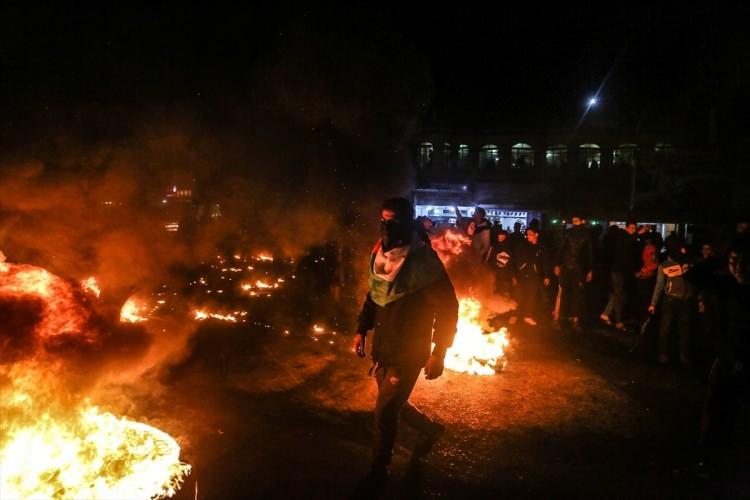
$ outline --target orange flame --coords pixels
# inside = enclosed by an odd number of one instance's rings
[[[36,325],[35,334],[42,342],[51,341],[66,335],[74,335],[80,340],[92,343],[96,341],[95,334],[85,328],[91,314],[76,299],[76,291],[73,284],[38,267],[22,264],[10,264],[0,261],[0,296],[17,300],[38,300],[42,304],[41,321]]]
[[[238,317],[241,318],[245,317],[248,313],[245,311],[236,311],[232,313],[223,314],[219,313],[208,312],[203,310],[194,310],[194,319],[201,321],[211,318],[223,321],[231,322],[235,323],[239,321]]]
[[[134,323],[147,321],[148,317],[145,317],[147,306],[132,296],[125,303],[122,307],[120,315],[120,321]]]
[[[452,347],[447,352],[445,360],[445,367],[453,371],[481,375],[491,375],[503,369],[505,365],[505,350],[509,344],[507,328],[502,328],[498,331],[485,333],[481,325],[479,319],[481,308],[480,302],[472,298],[462,298],[459,303],[459,317],[456,334]]]
[[[461,231],[451,228],[430,237],[431,244],[433,248],[437,253],[442,262],[446,264],[453,258],[461,254],[471,243],[471,239]]]
[[[90,277],[81,281],[81,286],[85,291],[94,295],[99,299],[101,292],[95,277]]]
[[[0,364],[0,496],[5,498],[158,498],[174,495],[191,467],[179,461],[180,447],[172,437],[153,427],[101,411],[86,399],[67,390],[57,369],[62,363],[51,351],[36,349],[33,357]],[[29,314],[28,326],[36,339],[42,342],[64,336],[95,344],[98,340],[98,331],[91,328],[91,314],[81,299],[81,290],[75,284],[34,266],[5,263],[0,255],[0,300],[23,304],[27,301],[34,306],[27,310],[21,307],[18,314]],[[0,343],[4,344],[6,331],[0,328]]]
[[[61,389],[49,374],[42,376],[44,368],[21,363],[0,369],[0,374],[11,379],[11,387],[0,396],[0,408],[4,416],[0,426],[0,490],[3,498],[156,498],[174,495],[191,467],[179,461],[180,447],[172,437],[153,427],[104,412],[83,400],[71,406],[55,399]]]

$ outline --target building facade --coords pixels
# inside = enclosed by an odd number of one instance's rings
[[[687,147],[679,137],[660,134],[649,136],[610,132],[580,132],[576,133],[521,131],[500,131],[471,134],[434,131],[419,134],[413,144],[413,165],[417,187],[413,192],[418,214],[447,221],[454,206],[467,207],[481,206],[519,219],[543,216],[562,220],[576,212],[590,218],[605,220],[623,220],[632,215],[641,220],[680,222],[700,220],[725,209],[721,194],[725,177],[718,163],[718,154],[705,148]]]

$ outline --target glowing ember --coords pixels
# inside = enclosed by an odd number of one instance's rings
[[[260,254],[254,258],[257,259],[255,260],[269,262],[273,262],[274,260],[273,256],[272,256],[268,254]]]
[[[509,344],[506,327],[495,332],[485,333],[479,321],[481,305],[477,300],[470,298],[461,298],[459,305],[459,316],[456,335],[452,346],[447,352],[445,360],[445,367],[453,371],[479,375],[491,375],[502,369],[505,364],[505,355],[504,350]]]
[[[284,281],[283,279],[279,278],[276,283],[271,283],[261,280],[257,280],[253,283],[247,283],[240,285],[243,291],[249,292],[249,295],[254,297],[258,295],[257,291],[261,291],[268,292],[273,289],[278,289]],[[268,293],[267,296],[271,296]]]
[[[442,232],[430,237],[431,244],[433,248],[437,253],[442,262],[446,264],[453,258],[461,254],[471,243],[471,239],[463,233],[455,229],[449,228]]]
[[[316,334],[321,333],[322,333],[325,331],[324,328],[321,327],[317,325],[315,325],[314,324],[313,329]]]
[[[120,322],[129,322],[133,323],[147,321],[148,318],[146,316],[147,306],[131,296],[122,307],[120,315]]]
[[[223,321],[232,322],[238,322],[238,316],[243,317],[247,315],[247,311],[240,311],[228,314],[224,314],[208,312],[201,310],[196,310],[194,313],[194,319],[201,321],[211,318]]]
[[[85,291],[94,295],[98,298],[100,296],[101,292],[99,288],[95,277],[89,277],[81,282],[81,286]]]

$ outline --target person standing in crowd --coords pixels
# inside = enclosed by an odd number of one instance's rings
[[[567,317],[574,330],[580,330],[580,319],[583,312],[584,288],[585,284],[593,279],[593,245],[589,233],[580,216],[572,216],[572,227],[565,232],[555,260],[556,264],[554,270],[555,275],[560,278],[561,297],[560,318]]]
[[[359,316],[358,326],[352,347],[357,356],[364,357],[366,338],[369,330],[375,329],[371,356],[374,362],[371,370],[376,379],[378,390],[374,413],[375,421],[374,456],[370,472],[360,483],[359,488],[377,496],[385,487],[400,415],[421,433],[412,458],[417,460],[429,452],[443,428],[412,405],[408,399],[422,369],[429,381],[442,375],[446,350],[451,346],[456,329],[458,314],[458,302],[451,282],[442,263],[432,248],[418,238],[414,231],[413,208],[410,202],[403,198],[391,198],[384,201],[381,213],[381,237],[371,255],[369,267],[369,289]]]
[[[429,244],[430,244],[430,237],[432,233],[434,227],[434,223],[429,217],[425,216],[420,216],[415,219],[415,223],[417,234],[422,240]]]
[[[490,263],[493,268],[495,276],[495,292],[508,296],[511,296],[513,272],[513,256],[508,238],[507,230],[499,230],[496,241],[493,247],[490,259]]]
[[[612,237],[608,248],[606,249],[610,278],[610,291],[609,300],[600,318],[609,325],[613,323],[611,319],[614,312],[615,328],[619,330],[625,330],[624,317],[623,313],[627,298],[628,292],[631,288],[634,275],[638,266],[637,243],[636,235],[637,225],[635,221],[627,221],[624,231],[616,226],[610,233]]]
[[[717,296],[719,308],[720,344],[709,375],[708,396],[702,413],[700,470],[710,475],[714,473],[724,474],[730,478],[746,471],[722,470],[722,466],[738,468],[744,465],[728,460],[730,448],[736,444],[737,425],[743,414],[742,408],[750,399],[750,251],[749,242],[736,241],[728,250],[728,258],[724,265],[720,259],[707,259],[700,262],[686,274],[686,279],[702,292]]]
[[[493,246],[495,241],[497,241],[497,237],[500,231],[503,229],[501,224],[500,224],[499,220],[495,220],[492,224],[491,233],[491,241],[493,242]]]
[[[635,278],[637,301],[638,320],[641,324],[647,319],[648,309],[655,285],[656,278],[656,274],[659,264],[656,247],[648,238],[643,245],[641,252],[641,258],[640,267],[635,274]]]
[[[520,242],[515,252],[514,266],[513,266],[516,286],[518,307],[517,312],[522,316],[525,323],[532,326],[536,326],[541,309],[540,301],[544,298],[543,287],[549,286],[550,282],[546,256],[543,248],[539,242],[539,232],[537,228],[529,227],[526,232],[526,239]]]
[[[480,262],[487,262],[489,256],[491,244],[490,236],[491,230],[491,226],[489,222],[486,218],[486,213],[483,208],[477,207],[474,212],[472,219],[467,228],[467,233],[471,238],[471,248]]]
[[[516,247],[525,239],[522,230],[522,226],[521,222],[515,222],[513,227],[513,231],[508,237],[512,251],[515,251]]]
[[[694,302],[694,290],[691,284],[685,280],[684,276],[689,267],[687,260],[687,251],[684,241],[675,235],[669,239],[667,246],[667,259],[659,265],[657,272],[657,279],[649,308],[649,313],[654,314],[657,306],[661,302],[661,319],[659,327],[659,364],[669,364],[669,343],[670,335],[674,326],[677,332],[679,340],[679,354],[681,363],[686,366],[690,364],[690,325]]]
[[[717,352],[719,339],[719,323],[720,319],[719,314],[720,306],[718,296],[712,289],[697,288],[697,299],[699,318],[698,324],[699,328],[699,333],[702,338],[697,338],[696,342],[708,348],[701,351],[705,353],[707,352],[712,356]],[[711,268],[718,268],[720,259],[717,256],[713,245],[708,242],[704,242],[701,246],[701,253],[700,258],[697,264]]]
[[[660,255],[664,246],[664,240],[661,234],[657,229],[656,225],[651,225],[649,234],[652,243],[655,247],[658,255]]]
[[[657,230],[656,225],[645,225],[645,224],[638,228],[638,239],[641,245],[643,245],[648,241],[654,246],[658,257],[663,247],[663,239],[661,235]]]

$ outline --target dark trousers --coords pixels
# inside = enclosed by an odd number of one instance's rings
[[[397,432],[399,414],[410,425],[423,432],[429,432],[435,425],[433,421],[407,400],[423,367],[380,367],[376,371],[376,379],[378,387],[378,394],[374,413],[375,421],[374,467],[382,467],[390,464],[393,447]]]
[[[538,314],[540,301],[543,299],[542,292],[542,288],[539,277],[534,275],[527,276],[519,276],[517,280],[517,287],[518,314],[524,317],[534,317]]]
[[[637,303],[635,308],[638,321],[642,324],[649,316],[648,310],[655,286],[655,276],[650,278],[639,278],[635,280],[636,292],[636,297]]]
[[[668,355],[670,334],[673,328],[676,330],[679,340],[679,354],[681,358],[690,359],[690,327],[692,311],[692,300],[673,298],[665,295],[662,300],[660,328],[659,331],[659,349],[661,355]]]
[[[743,417],[747,410],[746,406],[750,400],[750,379],[746,367],[739,371],[735,370],[734,363],[728,360],[716,359],[709,374],[709,389],[702,414],[701,431],[701,454],[716,466],[721,467],[727,453],[731,451],[731,447],[738,447],[737,436],[738,431],[743,432],[737,427],[743,423]]]
[[[501,294],[510,296],[512,289],[512,277],[510,271],[507,269],[495,269],[495,293],[499,293]]]
[[[616,323],[623,322],[623,311],[626,297],[625,294],[625,275],[622,273],[614,271],[610,273],[610,291],[609,300],[604,310],[604,313],[611,318],[614,311],[614,318]]]
[[[581,318],[583,311],[584,290],[585,280],[585,273],[575,270],[563,269],[560,277],[561,295],[561,317],[574,317]]]

